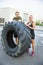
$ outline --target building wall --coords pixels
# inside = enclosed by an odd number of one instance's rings
[[[18,11],[20,12],[20,16],[23,17],[21,18],[25,20],[28,16],[27,14],[24,14],[25,12],[12,8],[0,8],[0,18],[4,18],[5,20],[5,22],[12,21],[13,17],[15,17],[15,12]]]
[[[9,20],[9,8],[0,8],[0,18],[4,18],[5,20],[5,22]]]

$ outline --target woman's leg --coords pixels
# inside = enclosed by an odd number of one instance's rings
[[[32,52],[31,56],[34,56],[35,46],[35,41],[36,40],[32,39]]]
[[[35,41],[36,40],[32,39],[32,50],[34,53],[35,49]]]

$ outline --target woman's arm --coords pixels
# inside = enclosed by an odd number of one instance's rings
[[[29,23],[30,22],[28,22],[24,24],[26,25],[27,27]]]
[[[31,29],[35,29],[35,22],[32,23],[33,27],[30,27],[29,25],[27,26]]]

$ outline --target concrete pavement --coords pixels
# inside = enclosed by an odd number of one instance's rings
[[[35,30],[38,30],[43,31],[43,26],[36,26]]]

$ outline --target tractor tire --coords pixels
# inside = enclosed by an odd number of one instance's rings
[[[13,22],[8,22],[8,23],[4,25],[2,32],[1,38],[4,51],[9,55],[12,56],[19,56],[25,52],[28,47],[30,48],[31,46],[30,47],[31,43],[31,35],[30,30],[24,23],[16,21],[11,21]],[[18,46],[17,44],[16,46],[14,39],[13,41],[13,37],[16,38],[20,39],[19,40]]]

